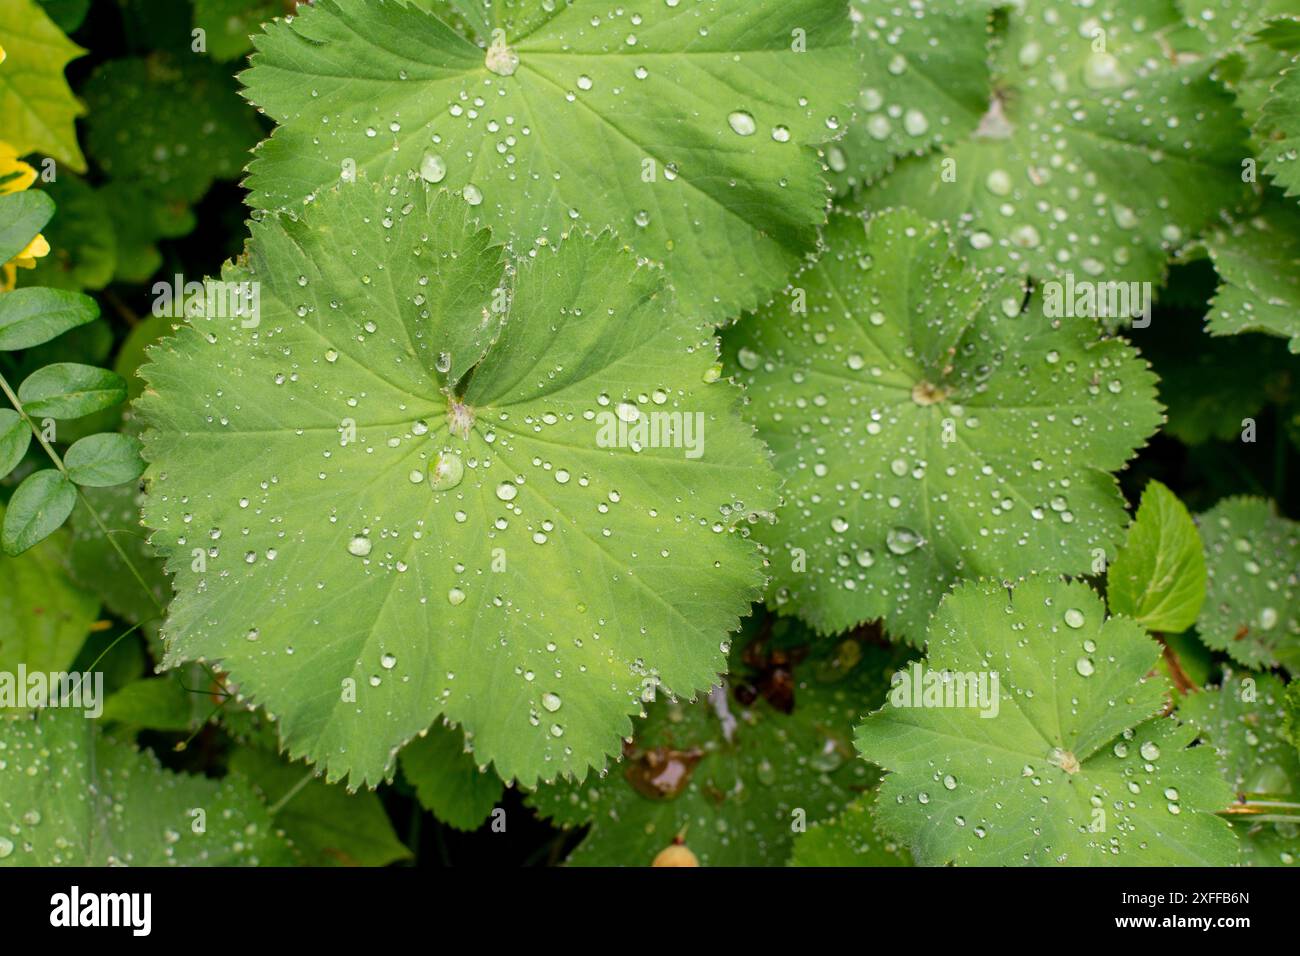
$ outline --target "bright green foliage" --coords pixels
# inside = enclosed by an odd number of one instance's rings
[[[448,187],[473,206],[500,239],[515,239],[521,252],[542,240],[554,243],[573,226],[596,232],[610,226],[643,258],[662,262],[684,310],[715,322],[764,302],[813,246],[828,200],[813,147],[837,135],[851,115],[857,72],[844,0],[718,0],[599,9],[540,0],[459,0],[453,25],[401,0],[322,0],[257,37],[252,69],[243,75],[250,99],[281,125],[259,150],[248,180],[255,206],[296,208],[343,179],[411,175]],[[794,31],[802,31],[807,52],[796,52]]]
[[[1122,340],[1102,338],[1092,319],[1048,319],[1036,299],[1022,316],[1021,291],[1014,283],[991,288],[952,251],[946,232],[911,213],[896,210],[863,223],[854,215],[837,215],[827,233],[828,250],[819,263],[794,280],[794,294],[729,333],[723,352],[750,393],[749,411],[786,481],[779,523],[756,532],[771,547],[775,609],[800,615],[821,631],[836,631],[882,616],[890,633],[918,642],[941,595],[959,577],[1024,574],[1039,568],[1086,574],[1115,543],[1127,518],[1110,470],[1119,469],[1160,420],[1152,376]]]
[[[20,664],[30,671],[48,672],[66,669],[75,658],[98,611],[99,604],[94,595],[76,586],[62,568],[60,553],[65,542],[61,535],[43,542],[21,557],[0,556],[0,672],[15,674]],[[0,520],[7,514],[0,506]]]
[[[27,476],[13,493],[3,516],[3,527],[0,531],[0,549],[6,555],[17,556],[35,546],[59,529],[69,516],[77,501],[76,488],[66,475],[52,468],[32,472]]]
[[[1151,481],[1145,489],[1127,539],[1111,566],[1107,579],[1107,598],[1111,613],[1131,617],[1150,631],[1180,633],[1195,624],[1206,594],[1206,576],[1204,550],[1196,526],[1186,508],[1169,489],[1157,481]]]
[[[247,267],[227,269],[224,280],[261,282],[259,322],[202,315],[163,344],[142,372],[151,389],[137,403],[148,423],[145,515],[180,592],[169,609],[169,661],[219,657],[241,689],[275,714],[291,756],[323,763],[329,779],[373,785],[391,774],[397,749],[443,714],[472,733],[475,760],[526,784],[600,766],[630,729],[647,684],[689,695],[710,685],[726,663],[719,646],[755,597],[761,577],[746,518],[775,504],[764,451],[735,414],[736,391],[710,373],[717,347],[699,322],[666,305],[659,277],[608,238],[576,237],[504,274],[503,251],[470,218],[470,206],[418,183],[382,187],[346,183],[311,206],[300,219],[255,223]],[[611,422],[647,424],[655,413],[686,413],[703,423],[701,447],[600,447]]]
[[[87,52],[67,39],[36,0],[7,0],[0,8],[0,46],[6,55],[0,63],[0,140],[13,148],[20,156],[35,152],[47,155],[79,172],[85,172],[86,164],[77,141],[74,119],[86,112],[72,94],[63,75],[66,64]]]
[[[0,294],[0,351],[25,349],[42,344],[69,330],[93,321],[99,314],[98,306],[93,299],[78,293],[42,288],[28,288]]]
[[[1212,60],[1172,66],[1168,32],[1180,20],[1171,0],[1100,0],[1091,4],[1020,5],[1008,11],[991,48],[994,93],[972,136],[924,158],[906,161],[869,193],[873,208],[907,204],[926,216],[956,223],[970,255],[981,265],[1043,277],[1065,274],[1108,281],[1160,281],[1167,253],[1190,240],[1220,210],[1246,198],[1239,174],[1246,133],[1230,96],[1209,77]]]
[[[152,755],[100,734],[97,723],[76,710],[62,709],[0,716],[0,739],[5,752],[4,788],[0,790],[0,866],[58,866],[289,865],[294,859],[264,807],[247,784],[235,777],[220,781],[165,771]]]
[[[1258,214],[1241,222],[1217,230],[1206,237],[1205,243],[1221,279],[1221,284],[1210,306],[1207,325],[1213,335],[1228,335],[1248,331],[1261,331],[1288,338],[1291,353],[1300,352],[1300,269],[1295,268],[1300,259],[1300,209],[1274,196]]]
[[[826,148],[828,163],[837,185],[860,186],[872,183],[901,156],[922,154],[937,145],[954,143],[970,134],[988,108],[991,88],[986,46],[989,32],[990,6],[986,0],[956,0],[927,6],[918,17],[916,8],[882,0],[851,0],[855,45],[862,51],[861,85],[854,117],[842,141]]]
[[[611,766],[605,777],[540,790],[529,799],[541,813],[568,827],[592,823],[590,833],[568,860],[572,864],[646,866],[679,835],[703,866],[781,865],[789,858],[793,836],[811,822],[830,819],[859,791],[876,783],[876,772],[853,757],[851,726],[861,710],[882,700],[890,665],[898,656],[853,638],[838,642],[820,641],[808,646],[810,635],[785,623],[780,626],[796,639],[756,641],[733,654],[734,669],[726,684],[694,702],[664,700],[655,704],[620,763]]]
[[[427,734],[416,738],[401,751],[400,760],[403,777],[415,787],[420,804],[441,821],[459,830],[474,830],[487,818],[502,796],[502,784],[497,775],[480,770],[466,746],[465,735],[460,729],[445,726],[440,723],[430,728]]]
[[[1294,673],[1300,666],[1300,531],[1296,523],[1275,514],[1269,503],[1261,499],[1234,498],[1224,500],[1198,519],[1207,559],[1208,593],[1198,621],[1198,632],[1210,647],[1228,652],[1233,658],[1249,667],[1285,666]]]
[[[891,867],[912,865],[910,853],[896,842],[881,834],[873,814],[874,801],[863,798],[850,803],[840,815],[831,821],[813,824],[806,832],[795,837],[791,865],[806,867]]]
[[[1216,750],[1222,775],[1238,794],[1269,800],[1295,801],[1300,795],[1300,756],[1286,733],[1284,702],[1286,690],[1280,680],[1269,674],[1237,674],[1226,672],[1221,686],[1183,698],[1178,714],[1196,727],[1202,738]],[[1243,813],[1229,817],[1240,839],[1244,863],[1271,866],[1300,864],[1300,838],[1294,823],[1260,822]]]
[[[860,725],[856,742],[863,756],[890,771],[881,785],[877,814],[882,829],[908,846],[922,865],[1225,865],[1236,860],[1236,842],[1226,823],[1212,814],[1232,800],[1232,790],[1218,778],[1208,748],[1193,748],[1194,730],[1162,716],[1163,688],[1147,678],[1160,650],[1132,620],[1105,617],[1103,601],[1083,582],[1064,583],[1036,575],[1010,588],[992,582],[964,583],[946,597],[930,629],[926,670],[932,678],[951,672],[950,689],[970,688],[983,679],[986,693],[967,696],[968,706],[944,706],[944,697],[927,697],[913,679],[892,689],[889,704]],[[991,708],[995,673],[999,706]]]
[[[381,866],[410,857],[410,853],[397,837],[377,795],[371,793],[349,794],[342,788],[313,779],[299,788],[304,775],[312,771],[303,765],[288,765],[266,750],[243,746],[232,755],[230,766],[233,772],[244,776],[270,806],[278,807],[274,820],[291,845],[298,864],[310,866]]]

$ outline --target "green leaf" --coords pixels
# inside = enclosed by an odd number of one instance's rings
[[[591,823],[590,833],[568,859],[572,865],[647,866],[679,836],[704,866],[782,865],[789,857],[794,836],[803,823],[830,819],[879,777],[873,769],[853,757],[852,726],[862,708],[881,702],[895,652],[851,638],[840,642],[822,641],[809,645],[809,634],[790,621],[777,625],[798,640],[739,642],[728,681],[694,702],[664,700],[654,704],[623,759],[603,777],[541,789],[528,799],[542,814],[567,827]]]
[[[25,420],[13,409],[3,408],[0,411],[0,478],[7,476],[21,461],[25,455],[32,437],[31,429]]]
[[[0,547],[6,555],[16,556],[26,551],[51,535],[62,525],[76,504],[77,496],[75,487],[64,474],[53,469],[45,469],[30,474],[13,494],[3,518],[3,528],[0,532]]]
[[[1264,170],[1288,197],[1300,197],[1300,57],[1293,59],[1279,82],[1272,87],[1272,94],[1264,104],[1256,132],[1267,144],[1261,156]]]
[[[939,145],[954,143],[970,134],[988,108],[991,89],[987,52],[990,6],[986,0],[948,3],[921,11],[882,0],[851,0],[855,44],[862,52],[861,86],[855,111],[843,140],[826,148],[828,163],[837,186],[861,187],[876,180],[901,156],[922,154]]]
[[[474,830],[482,824],[502,797],[503,784],[495,774],[480,770],[466,745],[465,736],[461,730],[436,723],[425,735],[416,738],[400,752],[401,773],[414,786],[420,804],[442,822],[458,830]]]
[[[1209,647],[1226,652],[1243,665],[1256,668],[1283,666],[1294,674],[1300,666],[1300,525],[1276,514],[1271,504],[1261,498],[1226,498],[1198,519],[1207,561],[1208,591],[1197,625],[1201,637]]]
[[[284,4],[278,0],[195,0],[193,18],[194,28],[205,30],[207,52],[214,60],[227,61],[243,56],[253,48],[251,35],[257,32],[261,24],[285,12]]]
[[[72,94],[62,73],[67,63],[85,54],[85,50],[68,40],[41,7],[32,0],[8,0],[0,9],[0,44],[7,56],[0,66],[0,140],[14,148],[19,156],[38,151],[53,157],[78,172],[86,171],[85,159],[78,146],[75,124],[76,117],[84,115],[85,109]]]
[[[344,177],[422,176],[465,196],[501,240],[511,239],[522,252],[540,241],[554,242],[571,229],[615,229],[640,257],[662,262],[684,311],[715,322],[764,302],[815,244],[817,227],[825,220],[826,190],[813,147],[832,138],[851,114],[857,62],[844,0],[720,0],[706,5],[651,3],[632,11],[528,0],[490,5],[482,0],[458,3],[454,27],[433,12],[397,2],[321,0],[258,36],[251,69],[242,75],[250,99],[280,124],[249,168],[254,206],[294,209]],[[797,30],[806,38],[806,53],[794,52]]]
[[[1160,682],[1145,679],[1159,655],[1158,645],[1124,617],[1105,620],[1103,601],[1087,586],[1034,576],[1010,588],[994,582],[963,583],[946,597],[930,627],[928,660],[919,683],[914,670],[891,691],[889,706],[867,718],[858,730],[857,745],[863,756],[890,771],[881,785],[877,815],[882,828],[909,846],[920,865],[1228,865],[1237,859],[1236,841],[1226,823],[1212,814],[1232,801],[1232,791],[1215,773],[1213,755],[1204,747],[1192,747],[1194,729],[1158,715],[1164,703]],[[998,707],[944,706],[944,671],[950,692],[983,681],[990,701],[996,688]]]
[[[308,768],[284,763],[273,754],[255,748],[241,747],[230,758],[230,769],[248,780],[269,805],[279,807],[274,819],[292,845],[299,866],[381,866],[410,858],[411,853],[398,839],[378,795],[370,793],[350,794],[340,787],[313,780],[296,790]]]
[[[1178,0],[1178,5],[1188,22],[1193,24],[1217,48],[1231,47],[1247,34],[1257,33],[1273,15],[1295,13],[1294,0]]]
[[[0,866],[65,866],[288,865],[294,860],[265,808],[242,778],[228,777],[220,781],[165,771],[153,755],[99,734],[96,721],[85,719],[79,710],[45,710],[29,715],[0,717],[0,739],[6,755],[6,785],[0,803]]]
[[[1288,347],[1293,354],[1300,352],[1300,210],[1270,194],[1271,198],[1256,216],[1210,233],[1204,241],[1221,279],[1207,318],[1207,325],[1212,335],[1232,335],[1247,331],[1261,331],[1289,339]]]
[[[29,416],[35,418],[77,419],[113,407],[123,402],[127,396],[126,382],[113,371],[78,363],[57,363],[42,368],[28,376],[19,387],[18,396]]]
[[[1246,152],[1245,133],[1232,99],[1211,76],[1211,58],[1173,66],[1167,34],[1181,22],[1170,0],[1099,0],[1088,5],[1018,6],[1007,13],[992,48],[993,97],[972,136],[921,159],[905,160],[868,195],[872,209],[906,204],[932,219],[948,221],[960,230],[964,247],[978,264],[1046,278],[1066,274],[1106,282],[1159,282],[1168,252],[1187,242],[1220,211],[1248,198],[1239,163]]]
[[[38,190],[0,195],[0,263],[8,262],[24,249],[51,219],[55,211],[55,205],[48,195]]]
[[[1123,340],[1102,338],[1093,320],[1047,318],[1036,299],[1021,316],[1022,293],[1015,283],[991,289],[952,252],[946,232],[908,211],[890,211],[864,225],[856,215],[835,216],[826,236],[827,250],[818,264],[794,280],[794,297],[740,324],[725,337],[724,353],[750,394],[747,409],[786,480],[779,521],[754,532],[771,550],[774,604],[781,613],[797,613],[821,631],[834,632],[883,616],[890,632],[917,641],[944,591],[959,577],[1021,575],[1037,569],[1086,574],[1118,539],[1128,516],[1110,471],[1121,467],[1160,420],[1153,377]]]
[[[1269,674],[1236,675],[1226,671],[1221,686],[1183,698],[1179,706],[1179,716],[1193,724],[1218,755],[1220,774],[1238,794],[1254,794],[1295,802],[1300,796],[1300,755],[1286,734],[1284,703],[1287,690],[1279,679]],[[1243,863],[1260,866],[1295,865],[1300,862],[1300,838],[1295,824],[1262,823],[1243,816],[1229,817],[1240,839]]]
[[[133,481],[143,473],[145,465],[141,457],[141,444],[138,438],[118,433],[101,433],[83,438],[74,443],[67,451],[64,458],[69,478],[79,486],[104,487],[118,485]]]
[[[795,837],[791,865],[803,867],[893,867],[913,865],[910,853],[896,842],[880,833],[873,815],[874,799],[873,795],[850,802],[839,816],[832,820],[814,824],[804,833]]]
[[[260,129],[251,110],[239,98],[229,72],[219,65],[195,56],[173,58],[157,54],[147,59],[131,58],[111,60],[99,66],[86,83],[84,94],[90,114],[87,120],[87,147],[108,176],[135,184],[166,199],[192,203],[203,197],[215,179],[235,179],[248,161],[248,152],[259,139]]]
[[[170,608],[168,661],[221,658],[242,692],[274,712],[290,756],[324,763],[328,779],[372,786],[392,774],[397,750],[442,714],[472,734],[476,761],[527,784],[600,766],[631,728],[646,678],[686,696],[711,684],[725,663],[719,647],[758,594],[761,558],[746,537],[750,516],[774,506],[773,478],[763,449],[737,415],[738,391],[712,379],[717,347],[707,328],[663,299],[660,277],[610,238],[575,237],[518,264],[507,314],[492,312],[505,278],[503,253],[471,219],[466,204],[416,183],[377,188],[356,183],[323,196],[297,219],[254,221],[246,268],[228,267],[225,281],[260,283],[260,326],[204,314],[157,347],[142,374],[150,386],[136,404],[148,425],[145,517],[179,591]],[[602,447],[616,421],[664,422],[652,412],[689,414],[708,430],[705,446]],[[192,550],[207,547],[204,570],[196,569]]]
[[[0,672],[14,674],[21,664],[31,672],[65,671],[76,657],[100,606],[94,596],[71,583],[62,565],[63,540],[55,536],[20,557],[0,557]],[[0,520],[4,520],[5,509],[0,505]]]
[[[79,293],[49,289],[27,288],[0,294],[0,351],[11,351],[29,348],[46,342],[69,330],[93,321],[99,314],[98,306],[92,298]]]
[[[1206,572],[1203,546],[1194,521],[1181,501],[1163,483],[1153,480],[1147,484],[1125,544],[1118,551],[1107,576],[1107,598],[1111,613],[1131,617],[1150,631],[1180,633],[1195,624],[1206,595]]]
[[[116,265],[116,246],[113,223],[102,193],[71,173],[65,173],[44,188],[57,202],[59,215],[43,233],[52,250],[38,261],[35,270],[23,270],[19,280],[23,285],[51,287],[76,290],[101,289],[111,281]]]

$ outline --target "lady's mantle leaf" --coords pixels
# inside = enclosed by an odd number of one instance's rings
[[[414,786],[419,803],[442,822],[458,830],[474,830],[484,822],[502,796],[502,783],[495,774],[480,769],[466,747],[465,734],[458,728],[435,724],[426,734],[407,745],[400,754],[402,774]]]
[[[1286,688],[1277,677],[1267,674],[1234,675],[1230,670],[1225,675],[1221,687],[1184,697],[1179,706],[1179,715],[1197,727],[1201,735],[1217,752],[1222,776],[1238,794],[1293,801],[1300,795],[1300,756],[1287,735],[1284,708]],[[1229,817],[1241,840],[1243,862],[1260,866],[1295,865],[1300,863],[1300,836],[1294,823],[1261,823],[1244,814]]]
[[[152,755],[99,734],[97,722],[85,718],[81,711],[64,708],[0,717],[0,739],[4,755],[0,783],[0,865],[49,866],[291,865],[294,861],[286,844],[277,833],[266,809],[247,785],[234,777],[219,781],[165,771]]]
[[[826,190],[812,146],[830,139],[851,115],[857,70],[845,0],[689,0],[625,8],[525,0],[459,3],[454,27],[432,12],[394,0],[321,0],[257,37],[252,68],[243,75],[250,99],[281,124],[249,169],[254,205],[292,208],[343,178],[414,174],[462,194],[501,238],[555,240],[575,222],[595,232],[610,226],[642,257],[665,263],[683,310],[715,321],[753,307],[775,290],[811,247],[825,215]]]
[[[659,277],[609,238],[575,237],[522,263],[508,295],[503,251],[470,219],[472,208],[417,181],[382,187],[351,183],[324,195],[300,219],[254,222],[246,266],[226,270],[224,290],[260,282],[258,316],[198,317],[157,348],[141,373],[151,387],[138,402],[148,424],[145,517],[177,583],[168,625],[169,661],[220,657],[235,683],[276,715],[291,757],[323,762],[330,780],[373,785],[392,773],[398,749],[442,713],[471,734],[477,762],[529,784],[601,765],[630,731],[645,685],[659,682],[686,697],[713,683],[726,662],[720,646],[756,594],[762,560],[735,525],[775,504],[765,451],[738,417],[736,390],[710,382],[717,349],[706,328],[664,301]]]
[[[1293,673],[1300,671],[1300,524],[1275,514],[1270,504],[1262,499],[1233,498],[1222,501],[1198,519],[1205,547],[1208,579],[1207,597],[1198,621],[1198,632],[1208,647],[1226,651],[1241,664],[1257,668],[1283,666]]]
[[[1107,599],[1112,613],[1130,617],[1151,631],[1179,633],[1194,625],[1205,598],[1206,580],[1204,549],[1195,524],[1181,501],[1161,483],[1153,480],[1147,485],[1126,541],[1111,565],[1107,580]]]
[[[795,837],[791,865],[805,867],[892,867],[913,865],[910,852],[895,841],[881,834],[874,815],[875,794],[851,802],[840,815],[831,821],[813,824],[806,832]]]
[[[1265,102],[1257,133],[1267,141],[1263,156],[1264,170],[1289,197],[1300,197],[1300,57],[1294,59],[1280,81],[1273,87],[1271,97]]]
[[[1204,241],[1222,281],[1210,305],[1207,324],[1212,335],[1230,335],[1248,331],[1261,331],[1288,339],[1291,353],[1300,353],[1300,210],[1270,192],[1271,198],[1257,215],[1214,231]]]
[[[1101,0],[1088,4],[1020,5],[1008,13],[993,48],[993,97],[971,137],[930,156],[904,162],[871,192],[874,206],[908,204],[926,215],[958,224],[976,262],[1045,277],[1067,273],[1108,281],[1160,281],[1167,252],[1192,238],[1222,207],[1247,196],[1239,176],[1245,133],[1231,97],[1209,76],[1212,60],[1174,67],[1166,34],[1181,22],[1171,0]]]
[[[1160,651],[1135,623],[1121,617],[1106,620],[1101,600],[1087,585],[1032,577],[1011,589],[996,583],[963,583],[944,600],[930,630],[928,660],[919,680],[915,669],[891,690],[889,704],[860,725],[856,742],[863,756],[892,772],[882,781],[877,813],[883,829],[909,845],[920,864],[1027,865],[1224,865],[1236,861],[1236,842],[1227,824],[1212,814],[1232,801],[1232,790],[1218,778],[1209,748],[1190,748],[1195,730],[1158,715],[1163,705],[1162,688],[1146,678]],[[943,706],[944,671],[949,691],[984,686],[989,692],[972,706]],[[989,708],[996,686],[998,707]],[[946,703],[961,703],[954,692]]]
[[[873,182],[900,156],[922,154],[937,145],[953,143],[972,133],[988,106],[991,86],[987,55],[990,9],[988,0],[955,0],[922,8],[886,0],[852,0],[850,9],[854,25],[854,43],[862,52],[862,81],[855,113],[842,141],[826,148],[827,162],[837,185],[860,186]]]
[[[1090,571],[1127,523],[1123,500],[1109,471],[1120,467],[1160,420],[1152,376],[1123,341],[1102,338],[1092,319],[1049,319],[1036,303],[1022,316],[1019,287],[992,294],[953,252],[944,231],[907,211],[883,213],[864,226],[855,215],[834,218],[822,260],[795,281],[793,297],[731,331],[724,350],[750,391],[750,411],[786,480],[779,523],[758,533],[772,548],[776,606],[830,632],[883,616],[890,631],[918,642],[941,595],[958,576],[1021,575],[1040,568],[1071,573]]]
[[[789,857],[794,833],[810,822],[829,819],[853,797],[879,779],[873,769],[852,757],[851,726],[860,710],[884,699],[886,676],[900,655],[853,639],[809,648],[805,631],[802,644],[773,639],[755,641],[733,655],[735,666],[726,684],[697,702],[657,702],[620,764],[610,768],[606,777],[539,790],[529,800],[545,815],[565,825],[593,824],[590,834],[569,858],[571,864],[647,866],[679,836],[703,865],[782,865]],[[804,630],[793,622],[780,622],[777,627],[797,635]]]

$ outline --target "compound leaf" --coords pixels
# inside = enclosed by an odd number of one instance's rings
[[[500,239],[513,238],[523,250],[538,240],[554,241],[575,225],[594,232],[613,227],[641,257],[664,263],[683,310],[716,322],[766,299],[815,244],[817,227],[825,220],[826,188],[814,149],[850,119],[857,64],[845,0],[705,0],[592,10],[585,5],[530,0],[462,2],[448,24],[434,11],[391,0],[321,0],[256,37],[252,68],[243,75],[250,99],[281,125],[259,149],[248,179],[254,206],[294,208],[342,179],[409,174],[448,186],[476,208]]]
[[[1162,716],[1163,688],[1148,678],[1160,649],[1132,620],[1105,617],[1103,601],[1084,582],[1064,583],[1035,575],[1010,588],[993,582],[964,582],[946,597],[931,626],[926,667],[894,685],[887,707],[869,716],[858,729],[856,743],[863,756],[890,771],[881,784],[877,815],[883,830],[905,843],[922,865],[1228,865],[1237,859],[1237,843],[1226,823],[1213,815],[1232,800],[1232,790],[1218,778],[1209,748],[1193,747],[1194,729]],[[987,687],[987,700],[975,694],[979,706],[963,706],[957,689]]]
[[[414,182],[379,187],[349,183],[322,197],[298,218],[254,222],[246,266],[228,267],[222,289],[260,287],[257,326],[227,309],[207,310],[153,350],[139,407],[148,426],[145,517],[179,592],[170,609],[168,662],[217,657],[241,689],[275,714],[291,758],[323,763],[329,780],[374,785],[392,774],[397,751],[441,713],[471,734],[476,762],[527,784],[600,766],[630,731],[647,679],[686,696],[713,683],[726,662],[720,647],[758,593],[761,558],[746,535],[751,517],[775,505],[766,453],[737,415],[737,390],[715,380],[716,342],[699,320],[667,306],[659,277],[609,238],[576,237],[522,261],[507,298],[503,255],[461,200]]]
[[[1041,569],[1086,573],[1116,540],[1126,521],[1124,502],[1109,471],[1119,468],[1160,421],[1153,377],[1123,340],[1103,338],[1092,319],[1051,319],[1033,305],[1022,316],[1019,286],[992,291],[953,252],[945,231],[906,210],[878,214],[865,228],[857,215],[834,216],[821,262],[796,279],[795,300],[774,306],[729,332],[723,349],[749,393],[748,409],[786,481],[779,522],[756,533],[771,548],[775,606],[784,613],[797,613],[822,631],[839,631],[882,616],[891,632],[918,641],[942,593],[960,576],[1024,574]]]

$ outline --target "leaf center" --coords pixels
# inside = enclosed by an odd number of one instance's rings
[[[515,73],[519,65],[519,55],[506,43],[504,32],[500,30],[494,30],[492,41],[486,52],[485,65],[488,70],[495,74],[503,76],[510,76]]]
[[[475,412],[473,408],[458,398],[453,397],[449,399],[448,412],[448,423],[450,431],[463,439],[467,440],[475,422]]]
[[[927,406],[935,404],[944,400],[951,394],[952,389],[947,386],[937,386],[925,380],[915,383],[911,393],[912,400],[919,406]]]

